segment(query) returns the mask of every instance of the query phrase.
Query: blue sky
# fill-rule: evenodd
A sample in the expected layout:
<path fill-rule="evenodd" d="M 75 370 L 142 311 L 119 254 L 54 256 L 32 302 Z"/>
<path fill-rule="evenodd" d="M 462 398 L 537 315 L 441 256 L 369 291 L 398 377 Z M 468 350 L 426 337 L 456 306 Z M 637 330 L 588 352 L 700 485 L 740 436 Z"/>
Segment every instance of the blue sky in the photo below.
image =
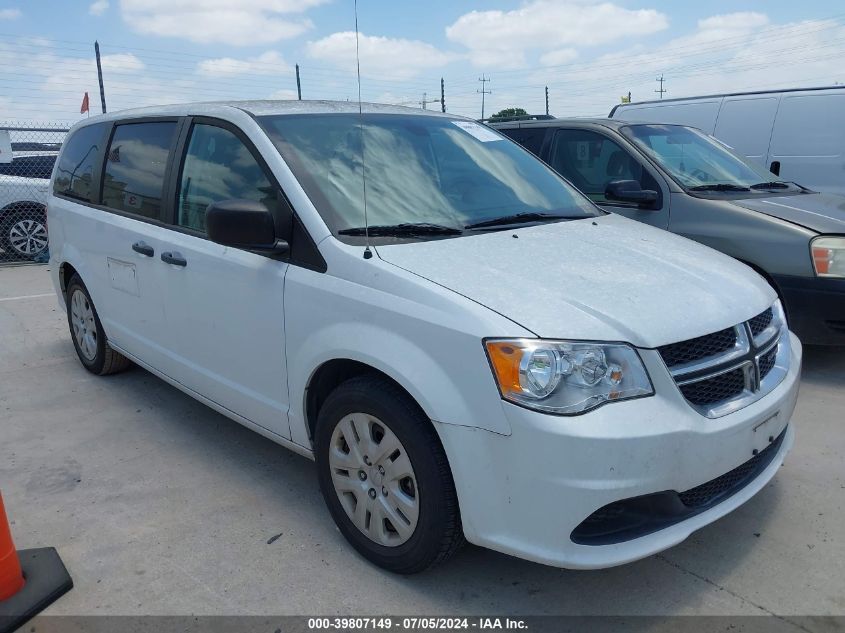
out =
<path fill-rule="evenodd" d="M 664 73 L 669 96 L 845 82 L 840 60 L 845 56 L 845 7 L 832 1 L 778 2 L 714 0 L 703 4 L 666 0 L 535 0 L 484 2 L 395 2 L 359 0 L 364 98 L 410 105 L 439 96 L 439 77 L 445 77 L 448 110 L 467 115 L 480 115 L 479 75 L 491 77 L 486 114 L 514 104 L 535 112 L 544 109 L 544 86 L 549 85 L 551 111 L 556 114 L 604 114 L 630 89 L 635 100 L 654 98 L 655 76 Z M 294 63 L 301 64 L 304 98 L 355 98 L 353 1 L 347 0 L 0 0 L 0 118 L 76 120 L 82 94 L 87 90 L 95 103 L 96 79 L 91 48 L 94 39 L 101 41 L 109 109 L 164 102 L 234 98 L 290 98 L 295 96 Z"/>

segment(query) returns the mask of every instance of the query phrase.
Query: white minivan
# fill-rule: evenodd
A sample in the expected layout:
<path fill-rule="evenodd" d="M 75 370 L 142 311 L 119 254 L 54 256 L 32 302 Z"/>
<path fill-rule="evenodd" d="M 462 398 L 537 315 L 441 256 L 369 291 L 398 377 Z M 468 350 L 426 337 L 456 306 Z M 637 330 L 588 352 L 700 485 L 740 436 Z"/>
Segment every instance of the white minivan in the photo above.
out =
<path fill-rule="evenodd" d="M 785 180 L 795 182 L 820 192 L 845 194 L 845 86 L 739 93 L 672 99 L 617 105 L 610 113 L 611 118 L 629 121 L 687 125 L 701 129 Z"/>
<path fill-rule="evenodd" d="M 342 534 L 364 557 L 393 572 L 414 573 L 448 558 L 466 541 L 538 562 L 572 568 L 606 567 L 632 561 L 670 547 L 745 502 L 773 477 L 794 440 L 790 420 L 797 396 L 802 352 L 772 288 L 750 268 L 705 246 L 601 210 L 538 159 L 495 131 L 457 116 L 394 107 L 343 103 L 267 101 L 167 106 L 92 117 L 71 129 L 56 165 L 48 208 L 51 272 L 81 364 L 94 374 L 111 374 L 134 362 L 226 416 L 315 461 L 322 494 Z"/>

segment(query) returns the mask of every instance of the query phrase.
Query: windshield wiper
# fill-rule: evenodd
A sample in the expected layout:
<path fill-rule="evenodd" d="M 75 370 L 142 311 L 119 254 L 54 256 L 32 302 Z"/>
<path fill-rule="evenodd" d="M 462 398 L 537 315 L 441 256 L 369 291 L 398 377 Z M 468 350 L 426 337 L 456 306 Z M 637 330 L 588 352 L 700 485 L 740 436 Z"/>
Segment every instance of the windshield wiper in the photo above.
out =
<path fill-rule="evenodd" d="M 522 213 L 485 220 L 469 224 L 464 227 L 466 229 L 501 226 L 559 219 L 572 219 L 568 216 L 550 213 L 530 212 L 522 212 Z"/>
<path fill-rule="evenodd" d="M 687 188 L 692 191 L 750 191 L 748 187 L 727 183 L 714 183 L 710 184 L 706 184 Z"/>
<path fill-rule="evenodd" d="M 394 236 L 399 237 L 403 236 L 448 235 L 458 235 L 463 233 L 462 229 L 455 227 L 430 223 L 402 223 L 394 225 L 372 225 L 368 227 L 355 227 L 338 230 L 338 234 L 354 236 L 363 236 L 368 233 L 371 236 Z"/>
<path fill-rule="evenodd" d="M 750 186 L 751 189 L 786 189 L 790 187 L 789 183 L 782 181 L 771 181 L 769 182 L 763 182 L 755 184 Z"/>

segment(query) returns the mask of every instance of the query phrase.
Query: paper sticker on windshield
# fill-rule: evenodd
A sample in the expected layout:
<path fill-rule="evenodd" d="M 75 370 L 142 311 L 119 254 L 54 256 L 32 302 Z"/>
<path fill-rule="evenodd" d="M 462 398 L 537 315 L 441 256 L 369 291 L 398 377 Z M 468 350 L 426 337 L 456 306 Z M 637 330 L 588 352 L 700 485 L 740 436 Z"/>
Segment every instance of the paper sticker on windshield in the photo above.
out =
<path fill-rule="evenodd" d="M 465 131 L 481 142 L 487 142 L 504 140 L 502 137 L 490 130 L 476 123 L 469 121 L 459 121 L 453 120 L 452 123 Z"/>

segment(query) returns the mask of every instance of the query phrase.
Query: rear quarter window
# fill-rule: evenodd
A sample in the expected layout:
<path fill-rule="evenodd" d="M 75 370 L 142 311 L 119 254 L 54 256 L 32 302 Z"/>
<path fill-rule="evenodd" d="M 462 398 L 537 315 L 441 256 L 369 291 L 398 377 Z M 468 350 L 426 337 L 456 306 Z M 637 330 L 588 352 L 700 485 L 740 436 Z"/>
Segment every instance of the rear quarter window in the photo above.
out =
<path fill-rule="evenodd" d="M 93 190 L 94 170 L 99 163 L 100 150 L 104 141 L 108 124 L 95 124 L 80 128 L 72 134 L 65 142 L 60 156 L 55 178 L 53 190 L 55 195 L 61 195 L 85 202 L 95 202 L 95 194 Z"/>

